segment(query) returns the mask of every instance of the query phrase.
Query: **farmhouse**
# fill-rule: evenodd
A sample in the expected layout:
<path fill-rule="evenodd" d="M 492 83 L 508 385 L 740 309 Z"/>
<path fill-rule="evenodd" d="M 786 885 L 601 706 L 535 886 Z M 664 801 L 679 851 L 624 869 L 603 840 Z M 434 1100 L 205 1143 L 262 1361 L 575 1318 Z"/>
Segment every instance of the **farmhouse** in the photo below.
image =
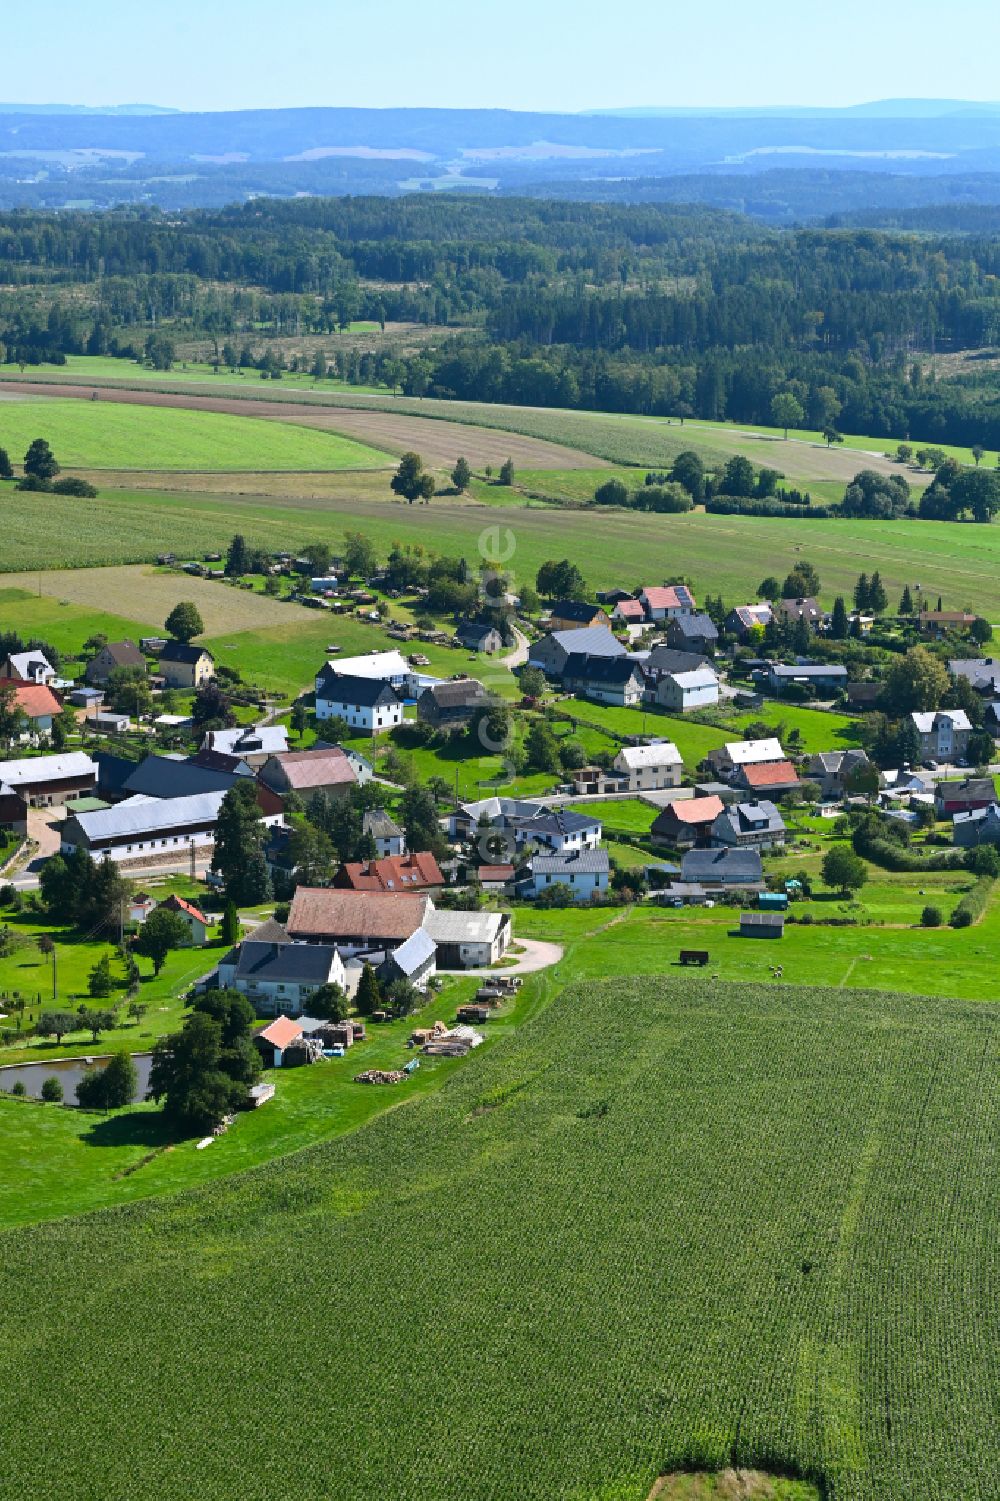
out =
<path fill-rule="evenodd" d="M 569 631 L 582 628 L 598 626 L 610 627 L 609 617 L 603 608 L 578 601 L 560 600 L 553 604 L 548 613 L 551 629 L 558 631 Z"/>
<path fill-rule="evenodd" d="M 588 901 L 595 895 L 607 891 L 610 871 L 609 857 L 604 849 L 573 852 L 566 855 L 535 855 L 530 862 L 531 892 L 536 898 L 544 891 L 557 884 L 567 887 L 575 901 Z"/>
<path fill-rule="evenodd" d="M 284 725 L 276 724 L 207 731 L 202 740 L 200 749 L 210 752 L 216 752 L 243 762 L 256 771 L 265 764 L 269 757 L 282 754 L 288 750 L 288 732 Z"/>
<path fill-rule="evenodd" d="M 1000 844 L 1000 806 L 995 801 L 986 806 L 968 811 L 955 813 L 953 820 L 953 838 L 955 845 L 963 847 L 973 847 L 982 844 Z"/>
<path fill-rule="evenodd" d="M 320 791 L 332 797 L 343 797 L 360 782 L 356 766 L 346 752 L 338 746 L 302 751 L 284 751 L 268 757 L 260 771 L 260 780 L 276 794 L 283 797 L 292 792 L 308 797 Z"/>
<path fill-rule="evenodd" d="M 354 730 L 370 734 L 375 734 L 403 723 L 404 703 L 390 683 L 375 677 L 346 675 L 326 669 L 319 680 L 321 685 L 316 692 L 315 709 L 317 720 L 341 718 Z"/>
<path fill-rule="evenodd" d="M 996 796 L 992 776 L 937 781 L 934 790 L 935 813 L 939 819 L 957 814 L 986 808 L 992 804 Z"/>
<path fill-rule="evenodd" d="M 437 964 L 439 969 L 458 969 L 485 968 L 503 958 L 511 938 L 511 919 L 509 913 L 487 912 L 437 911 L 431 905 L 423 926 L 437 947 Z"/>
<path fill-rule="evenodd" d="M 146 670 L 146 658 L 142 651 L 129 638 L 118 642 L 110 642 L 101 647 L 87 665 L 85 676 L 88 684 L 102 686 L 107 684 L 113 671 L 120 668 Z"/>
<path fill-rule="evenodd" d="M 412 671 L 404 656 L 398 650 L 380 651 L 353 657 L 328 661 L 317 676 L 315 686 L 318 695 L 321 690 L 323 681 L 329 671 L 334 671 L 349 677 L 362 677 L 389 684 L 401 694 L 405 691 L 412 676 Z"/>
<path fill-rule="evenodd" d="M 532 644 L 529 651 L 528 665 L 541 668 L 549 677 L 561 678 L 567 662 L 571 656 L 590 657 L 622 657 L 626 655 L 624 647 L 607 627 L 597 626 L 563 631 L 554 631 Z"/>
<path fill-rule="evenodd" d="M 692 614 L 696 611 L 696 603 L 693 595 L 686 585 L 648 586 L 640 590 L 638 597 L 643 606 L 648 620 L 655 622 Z"/>
<path fill-rule="evenodd" d="M 719 846 L 741 848 L 773 848 L 783 846 L 787 827 L 773 802 L 761 800 L 753 802 L 740 802 L 731 806 L 718 815 L 711 828 L 712 843 Z"/>
<path fill-rule="evenodd" d="M 491 624 L 472 621 L 462 621 L 457 628 L 455 638 L 456 644 L 466 650 L 488 654 L 495 654 L 503 648 L 503 638 L 498 630 Z"/>
<path fill-rule="evenodd" d="M 463 726 L 469 723 L 479 710 L 486 707 L 490 700 L 486 689 L 477 679 L 465 677 L 431 684 L 422 691 L 417 700 L 417 714 L 419 719 L 437 729 Z"/>
<path fill-rule="evenodd" d="M 13 680 L 39 684 L 47 684 L 56 679 L 57 675 L 55 670 L 41 651 L 35 649 L 12 654 L 7 657 L 0 668 L 0 677 Z"/>
<path fill-rule="evenodd" d="M 346 975 L 343 959 L 335 946 L 264 939 L 251 935 L 228 952 L 218 965 L 218 980 L 221 988 L 236 989 L 248 998 L 260 1015 L 300 1015 L 307 1010 L 309 1000 L 316 990 L 327 983 L 345 987 Z"/>
<path fill-rule="evenodd" d="M 719 679 L 712 668 L 707 666 L 688 671 L 665 673 L 657 682 L 655 698 L 657 703 L 674 712 L 688 712 L 716 704 L 719 699 Z"/>
<path fill-rule="evenodd" d="M 61 826 L 61 851 L 67 855 L 79 848 L 86 849 L 97 861 L 106 856 L 120 863 L 155 857 L 181 859 L 192 847 L 205 852 L 213 847 L 215 826 L 224 793 L 219 791 L 181 797 L 158 799 L 142 796 L 131 797 L 109 809 L 70 816 Z"/>
<path fill-rule="evenodd" d="M 763 872 L 760 854 L 756 848 L 722 848 L 688 850 L 682 858 L 682 881 L 700 885 L 709 891 L 759 891 L 764 889 Z"/>
<path fill-rule="evenodd" d="M 562 676 L 563 685 L 568 691 L 601 703 L 629 707 L 637 705 L 641 700 L 644 687 L 643 674 L 635 662 L 627 657 L 611 657 L 574 654 L 567 659 Z"/>
<path fill-rule="evenodd" d="M 398 891 L 440 889 L 446 884 L 434 855 L 428 852 L 419 852 L 406 855 L 397 855 L 371 861 L 346 863 L 340 866 L 333 880 L 333 887 L 358 891 Z"/>
<path fill-rule="evenodd" d="M 689 798 L 681 798 L 668 804 L 658 815 L 652 824 L 650 832 L 653 843 L 675 848 L 690 846 L 707 837 L 715 821 L 724 810 L 724 804 L 719 796 L 713 794 L 708 796 Z"/>
<path fill-rule="evenodd" d="M 31 727 L 19 737 L 25 741 L 39 734 L 48 734 L 51 730 L 53 721 L 62 711 L 62 704 L 53 691 L 45 684 L 6 678 L 0 680 L 0 692 L 10 690 L 11 707 L 18 710 Z"/>
<path fill-rule="evenodd" d="M 403 829 L 398 826 L 384 809 L 370 809 L 363 814 L 362 831 L 364 836 L 371 836 L 375 843 L 377 857 L 400 856 L 406 851 L 406 837 Z"/>
<path fill-rule="evenodd" d="M 83 752 L 66 752 L 58 754 L 0 762 L 0 784 L 19 795 L 28 805 L 44 807 L 59 806 L 82 795 L 93 794 L 96 790 L 98 770 L 97 764 Z"/>
<path fill-rule="evenodd" d="M 941 709 L 935 712 L 921 713 L 915 712 L 911 714 L 911 720 L 920 738 L 920 752 L 922 759 L 935 758 L 946 760 L 960 759 L 965 756 L 972 727 L 965 710 Z"/>
<path fill-rule="evenodd" d="M 173 913 L 185 923 L 189 933 L 189 941 L 192 946 L 202 946 L 206 941 L 209 925 L 209 921 L 201 910 L 194 904 L 172 893 L 162 902 L 158 904 L 159 908 Z"/>
<path fill-rule="evenodd" d="M 710 657 L 714 652 L 718 641 L 719 632 L 711 618 L 706 614 L 700 612 L 672 617 L 667 623 L 665 638 L 668 647 L 686 654 L 698 654 Z"/>
<path fill-rule="evenodd" d="M 706 759 L 722 778 L 729 778 L 742 766 L 775 763 L 785 763 L 787 759 L 778 739 L 772 738 L 725 743 L 722 747 L 712 750 Z"/>
<path fill-rule="evenodd" d="M 626 779 L 622 790 L 635 791 L 661 790 L 679 785 L 683 769 L 683 761 L 677 746 L 669 740 L 658 740 L 648 744 L 625 747 L 617 753 L 613 763 L 614 769 Z"/>
<path fill-rule="evenodd" d="M 335 944 L 346 954 L 395 949 L 426 923 L 426 917 L 434 908 L 429 894 L 422 892 L 361 892 L 328 888 L 312 888 L 300 886 L 296 888 L 286 926 L 292 940 Z"/>
<path fill-rule="evenodd" d="M 167 687 L 183 689 L 196 689 L 214 676 L 214 657 L 206 649 L 190 643 L 169 640 L 159 655 L 159 670 Z"/>

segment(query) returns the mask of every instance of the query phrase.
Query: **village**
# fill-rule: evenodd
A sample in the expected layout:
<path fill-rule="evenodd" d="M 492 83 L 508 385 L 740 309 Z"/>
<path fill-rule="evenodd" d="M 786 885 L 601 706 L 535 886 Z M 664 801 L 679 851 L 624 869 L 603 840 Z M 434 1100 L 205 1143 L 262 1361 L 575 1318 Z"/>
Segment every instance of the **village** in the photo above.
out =
<path fill-rule="evenodd" d="M 964 926 L 1000 870 L 1000 810 L 992 766 L 1000 723 L 1000 660 L 982 654 L 991 631 L 978 617 L 904 596 L 893 618 L 878 579 L 860 578 L 853 605 L 821 606 L 811 566 L 798 563 L 784 586 L 767 579 L 757 600 L 725 606 L 680 581 L 588 593 L 571 561 L 547 564 L 522 601 L 503 578 L 477 590 L 450 619 L 419 584 L 399 587 L 400 567 L 357 573 L 332 555 L 324 573 L 296 583 L 307 563 L 284 554 L 263 572 L 288 578 L 289 601 L 362 620 L 389 644 L 346 656 L 333 639 L 309 689 L 288 704 L 250 698 L 202 645 L 196 606 L 179 601 L 161 637 L 95 642 L 78 663 L 51 662 L 42 644 L 13 642 L 0 671 L 0 704 L 10 757 L 0 767 L 0 809 L 9 918 L 92 925 L 98 958 L 76 1013 L 59 995 L 2 994 L 4 1047 L 27 1049 L 36 1038 L 115 1034 L 119 1007 L 139 992 L 136 958 L 202 950 L 203 966 L 186 965 L 182 1002 L 226 992 L 246 999 L 259 1067 L 247 1072 L 244 1105 L 270 1100 L 276 1069 L 345 1056 L 383 1023 L 415 1014 L 465 975 L 450 1018 L 414 1028 L 408 1044 L 435 1058 L 469 1054 L 529 975 L 558 961 L 560 910 L 642 904 L 668 915 L 729 908 L 724 940 L 781 940 L 791 923 L 857 922 L 858 894 L 879 870 L 907 873 L 929 895 L 918 924 Z M 666 963 L 713 967 L 720 954 L 687 930 Z M 232 572 L 164 556 L 161 570 L 232 586 Z M 360 1069 L 355 1082 L 402 1084 L 418 1067 L 416 1056 L 392 1068 Z M 531 913 L 551 913 L 544 943 L 520 931 Z M 822 886 L 840 903 L 829 915 L 814 904 Z M 123 963 L 122 996 L 108 980 L 113 956 Z M 443 571 L 468 585 L 473 575 L 459 559 Z M 17 1063 L 0 1074 L 0 1087 L 17 1087 Z"/>

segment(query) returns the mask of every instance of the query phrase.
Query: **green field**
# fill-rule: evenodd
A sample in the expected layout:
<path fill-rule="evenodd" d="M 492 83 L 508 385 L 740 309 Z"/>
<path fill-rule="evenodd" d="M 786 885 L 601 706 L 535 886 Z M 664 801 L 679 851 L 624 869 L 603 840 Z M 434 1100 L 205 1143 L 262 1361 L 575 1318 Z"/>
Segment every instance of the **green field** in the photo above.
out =
<path fill-rule="evenodd" d="M 0 443 L 14 458 L 24 454 L 33 438 L 46 438 L 63 467 L 93 470 L 194 471 L 290 471 L 372 469 L 393 465 L 392 457 L 342 436 L 282 422 L 262 421 L 249 416 L 110 402 L 85 403 L 75 399 L 32 399 L 4 401 L 0 390 Z"/>
<path fill-rule="evenodd" d="M 197 1192 L 7 1233 L 0 1239 L 1 1351 L 8 1411 L 45 1413 L 45 1443 L 27 1420 L 5 1429 L 5 1483 L 18 1497 L 221 1496 L 238 1473 L 241 1497 L 468 1500 L 470 1473 L 484 1499 L 643 1501 L 658 1473 L 738 1463 L 815 1477 L 834 1501 L 910 1501 L 917 1496 L 993 1501 L 1000 1484 L 993 1430 L 997 1218 L 995 1189 L 997 1007 L 850 991 L 632 977 L 567 990 L 527 1027 L 453 1073 L 445 1088 L 350 1135 Z M 322 1393 L 323 1444 L 303 1415 L 303 1392 Z M 636 972 L 642 961 L 613 929 L 609 939 Z M 80 1443 L 80 1432 L 113 1433 L 113 1443 Z"/>

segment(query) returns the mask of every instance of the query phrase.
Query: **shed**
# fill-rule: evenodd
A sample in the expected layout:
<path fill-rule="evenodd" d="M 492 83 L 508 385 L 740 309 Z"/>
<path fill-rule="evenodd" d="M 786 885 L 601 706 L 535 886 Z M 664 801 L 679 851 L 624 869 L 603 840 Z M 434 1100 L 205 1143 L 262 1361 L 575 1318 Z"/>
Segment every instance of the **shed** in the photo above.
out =
<path fill-rule="evenodd" d="M 764 911 L 741 912 L 739 932 L 740 937 L 779 939 L 783 936 L 785 918 L 784 913 Z"/>

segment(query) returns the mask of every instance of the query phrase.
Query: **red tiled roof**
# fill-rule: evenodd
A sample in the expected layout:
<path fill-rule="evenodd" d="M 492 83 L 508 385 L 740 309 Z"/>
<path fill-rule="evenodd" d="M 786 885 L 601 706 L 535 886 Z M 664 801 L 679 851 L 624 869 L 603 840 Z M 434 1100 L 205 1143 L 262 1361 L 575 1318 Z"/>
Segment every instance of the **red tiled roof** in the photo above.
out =
<path fill-rule="evenodd" d="M 170 894 L 160 905 L 169 910 L 183 912 L 197 920 L 207 927 L 209 922 L 197 906 L 174 894 Z"/>
<path fill-rule="evenodd" d="M 645 618 L 645 612 L 640 600 L 626 600 L 616 604 L 613 614 L 625 619 L 637 619 L 641 620 Z"/>
<path fill-rule="evenodd" d="M 300 790 L 342 783 L 354 783 L 358 778 L 349 758 L 342 748 L 336 747 L 328 750 L 310 750 L 280 753 L 274 758 L 280 765 L 293 789 Z"/>
<path fill-rule="evenodd" d="M 61 714 L 62 705 L 58 697 L 45 685 L 29 683 L 15 679 L 0 679 L 0 691 L 9 687 L 14 690 L 13 701 L 28 718 L 35 719 Z"/>
<path fill-rule="evenodd" d="M 797 782 L 798 778 L 794 766 L 788 761 L 768 763 L 744 766 L 740 770 L 741 777 L 749 786 L 755 789 L 768 786 L 781 786 Z"/>
<path fill-rule="evenodd" d="M 644 588 L 642 592 L 650 608 L 681 608 L 689 605 L 693 605 L 694 601 L 690 591 L 683 586 L 653 586 Z"/>
<path fill-rule="evenodd" d="M 663 811 L 672 815 L 680 822 L 686 824 L 695 824 L 714 820 L 723 810 L 724 806 L 720 797 L 714 794 L 705 797 L 681 800 L 670 803 Z"/>
<path fill-rule="evenodd" d="M 481 865 L 478 869 L 478 874 L 480 881 L 507 881 L 513 879 L 515 869 L 512 864 L 498 864 L 496 865 Z"/>
<path fill-rule="evenodd" d="M 303 1029 L 301 1024 L 285 1016 L 280 1016 L 258 1035 L 281 1051 L 302 1034 Z"/>
<path fill-rule="evenodd" d="M 444 885 L 444 878 L 433 855 L 427 851 L 387 857 L 368 862 L 353 862 L 344 864 L 338 874 L 337 884 L 347 886 L 356 891 L 387 892 L 400 892 Z"/>
<path fill-rule="evenodd" d="M 335 939 L 353 938 L 404 941 L 422 926 L 430 898 L 425 892 L 361 892 L 343 889 L 298 887 L 294 894 L 286 927 L 290 936 Z"/>

